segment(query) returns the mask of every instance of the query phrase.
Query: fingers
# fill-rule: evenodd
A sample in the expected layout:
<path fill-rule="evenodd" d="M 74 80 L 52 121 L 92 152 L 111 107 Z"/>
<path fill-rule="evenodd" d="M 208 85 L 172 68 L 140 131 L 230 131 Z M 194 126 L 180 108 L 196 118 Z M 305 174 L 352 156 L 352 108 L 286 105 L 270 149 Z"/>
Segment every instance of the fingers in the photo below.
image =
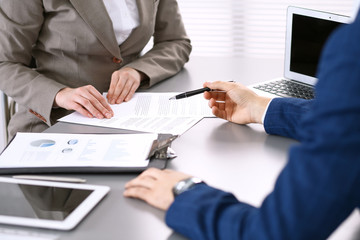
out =
<path fill-rule="evenodd" d="M 219 92 L 215 90 L 208 93 L 210 93 L 210 97 L 209 100 L 212 99 L 216 100 L 218 102 L 224 102 L 226 100 L 227 92 Z"/>
<path fill-rule="evenodd" d="M 107 102 L 105 98 L 91 85 L 80 87 L 75 89 L 69 88 L 65 88 L 59 91 L 56 96 L 55 99 L 56 106 L 64 108 L 68 110 L 74 110 L 87 117 L 95 117 L 100 119 L 105 118 L 110 118 L 113 116 L 113 112 L 110 106 Z"/>
<path fill-rule="evenodd" d="M 142 200 L 155 207 L 165 211 L 169 208 L 171 204 L 174 200 L 174 197 L 172 193 L 170 194 L 166 192 L 158 191 L 151 189 L 144 188 L 140 187 L 133 187 L 125 190 L 123 194 L 125 197 L 136 198 Z"/>
<path fill-rule="evenodd" d="M 93 114 L 92 113 L 88 111 L 79 104 L 75 102 L 74 102 L 70 104 L 70 108 L 67 110 L 74 110 L 82 115 L 86 117 L 93 118 Z"/>
<path fill-rule="evenodd" d="M 88 88 L 90 94 L 92 94 L 88 96 L 90 100 L 91 105 L 89 107 L 95 106 L 96 110 L 94 108 L 94 111 L 98 110 L 103 116 L 107 118 L 111 118 L 113 116 L 113 112 L 111 108 L 111 107 L 106 100 L 94 87 L 89 85 Z M 101 117 L 99 114 L 97 118 Z M 85 94 L 87 93 L 85 90 Z"/>
<path fill-rule="evenodd" d="M 149 179 L 151 179 L 156 180 L 161 173 L 161 170 L 153 168 L 151 168 L 143 172 L 136 178 L 128 182 L 125 186 L 125 188 L 128 188 L 136 186 L 151 187 L 145 183 L 143 183 Z"/>
<path fill-rule="evenodd" d="M 226 82 L 221 82 L 217 81 L 219 82 L 212 82 L 214 83 L 206 82 L 204 83 L 204 87 L 208 87 L 212 89 L 213 89 L 213 91 L 207 92 L 204 93 L 204 98 L 208 100 L 209 100 L 212 98 L 216 100 L 217 101 L 225 101 L 227 92 L 234 88 L 234 83 Z M 226 85 L 230 84 L 230 86 L 228 86 Z"/>
<path fill-rule="evenodd" d="M 122 102 L 124 98 L 121 99 L 119 98 L 126 83 L 128 79 L 128 73 L 122 74 L 121 75 L 119 71 L 117 71 L 112 74 L 112 76 L 110 86 L 107 97 L 111 105 L 112 104 L 118 104 Z"/>
<path fill-rule="evenodd" d="M 217 117 L 222 118 L 227 120 L 227 115 L 225 109 L 225 103 L 223 102 L 216 102 L 215 99 L 210 99 L 209 103 L 208 104 L 211 109 L 212 109 L 212 113 Z"/>
<path fill-rule="evenodd" d="M 174 197 L 172 191 L 173 186 L 179 181 L 186 178 L 191 177 L 189 175 L 171 170 L 162 170 L 151 168 L 142 173 L 136 178 L 128 182 L 125 186 L 124 196 L 128 197 L 137 198 L 145 201 L 149 204 L 153 206 L 166 211 L 174 200 Z"/>
<path fill-rule="evenodd" d="M 125 197 L 137 198 L 146 202 L 148 202 L 149 197 L 151 193 L 151 191 L 150 189 L 139 186 L 138 187 L 134 187 L 128 188 L 123 193 Z"/>
<path fill-rule="evenodd" d="M 224 91 L 226 92 L 234 88 L 237 84 L 233 82 L 215 81 L 213 82 L 206 82 L 204 83 L 204 87 L 209 87 L 210 89 Z"/>
<path fill-rule="evenodd" d="M 167 178 L 169 177 L 167 172 L 157 169 L 152 168 L 145 171 L 136 178 L 127 183 L 125 186 L 124 196 L 127 197 L 137 198 L 142 200 L 153 206 L 163 210 L 167 210 L 174 199 L 172 189 L 173 183 Z"/>
<path fill-rule="evenodd" d="M 139 85 L 135 84 L 133 84 L 132 87 L 131 87 L 129 92 L 125 98 L 125 100 L 126 102 L 130 100 L 133 96 L 136 90 L 138 89 Z"/>
<path fill-rule="evenodd" d="M 138 72 L 134 69 L 129 68 L 125 68 L 118 71 L 115 71 L 112 75 L 110 86 L 107 96 L 108 100 L 111 104 L 119 104 L 125 101 L 129 101 L 133 96 L 135 92 L 140 85 L 141 76 L 139 72 Z"/>
<path fill-rule="evenodd" d="M 73 110 L 75 110 L 81 113 L 82 112 L 81 108 L 85 109 L 87 111 L 93 116 L 100 119 L 105 118 L 110 118 L 113 116 L 113 112 L 110 106 L 102 95 L 92 86 L 88 85 L 80 88 L 75 89 L 74 101 L 79 105 Z"/>
<path fill-rule="evenodd" d="M 138 177 L 132 180 L 125 185 L 125 187 L 126 189 L 139 187 L 142 188 L 150 189 L 154 188 L 154 186 L 156 179 L 152 177 L 148 176 L 140 175 Z"/>

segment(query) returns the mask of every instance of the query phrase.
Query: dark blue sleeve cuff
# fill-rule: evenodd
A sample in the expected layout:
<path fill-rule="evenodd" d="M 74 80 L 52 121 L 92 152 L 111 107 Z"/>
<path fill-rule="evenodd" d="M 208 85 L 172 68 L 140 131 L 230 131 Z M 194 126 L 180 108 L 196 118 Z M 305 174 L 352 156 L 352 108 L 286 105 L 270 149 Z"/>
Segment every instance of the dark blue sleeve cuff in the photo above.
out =
<path fill-rule="evenodd" d="M 304 114 L 307 113 L 313 100 L 308 100 L 293 98 L 274 98 L 271 102 L 268 108 L 264 121 L 264 128 L 268 134 L 284 136 L 285 137 L 289 137 L 294 139 L 301 140 L 298 131 L 298 127 L 301 120 Z"/>

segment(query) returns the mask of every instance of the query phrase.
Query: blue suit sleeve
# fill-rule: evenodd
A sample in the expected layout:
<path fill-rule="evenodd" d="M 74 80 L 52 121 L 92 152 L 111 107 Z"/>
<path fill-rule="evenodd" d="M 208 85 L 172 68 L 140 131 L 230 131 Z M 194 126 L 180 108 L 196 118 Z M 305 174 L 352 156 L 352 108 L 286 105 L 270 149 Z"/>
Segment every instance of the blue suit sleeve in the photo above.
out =
<path fill-rule="evenodd" d="M 294 98 L 274 98 L 271 102 L 266 113 L 264 121 L 264 128 L 268 134 L 277 135 L 288 137 L 301 141 L 301 129 L 298 128 L 299 122 L 303 115 L 307 113 L 313 101 L 309 100 Z"/>
<path fill-rule="evenodd" d="M 301 142 L 290 149 L 289 161 L 277 179 L 273 192 L 268 195 L 260 207 L 256 208 L 237 200 L 233 195 L 202 184 L 178 196 L 167 212 L 166 219 L 167 224 L 175 230 L 191 239 L 201 240 L 222 239 L 274 239 L 278 240 L 287 239 L 326 239 L 354 209 L 360 207 L 360 84 L 360 20 L 358 17 L 354 24 L 342 27 L 331 37 L 326 46 L 319 68 L 319 81 L 317 86 L 316 99 L 311 103 L 303 116 L 294 117 L 284 116 L 280 118 L 296 121 L 292 128 L 283 128 L 275 123 L 268 130 L 272 132 L 295 137 L 300 136 Z M 274 105 L 274 110 L 278 108 L 278 113 L 286 114 L 282 107 Z M 287 114 L 293 112 L 291 102 L 286 107 L 290 110 Z"/>

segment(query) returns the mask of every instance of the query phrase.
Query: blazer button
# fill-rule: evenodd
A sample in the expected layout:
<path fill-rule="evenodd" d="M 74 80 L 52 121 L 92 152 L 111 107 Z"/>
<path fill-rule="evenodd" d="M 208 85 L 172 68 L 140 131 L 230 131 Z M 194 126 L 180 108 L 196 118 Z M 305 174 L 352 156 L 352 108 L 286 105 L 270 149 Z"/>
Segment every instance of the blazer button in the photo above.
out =
<path fill-rule="evenodd" d="M 113 63 L 117 63 L 118 64 L 122 63 L 122 60 L 118 58 L 114 57 L 113 57 L 112 61 L 113 59 Z"/>

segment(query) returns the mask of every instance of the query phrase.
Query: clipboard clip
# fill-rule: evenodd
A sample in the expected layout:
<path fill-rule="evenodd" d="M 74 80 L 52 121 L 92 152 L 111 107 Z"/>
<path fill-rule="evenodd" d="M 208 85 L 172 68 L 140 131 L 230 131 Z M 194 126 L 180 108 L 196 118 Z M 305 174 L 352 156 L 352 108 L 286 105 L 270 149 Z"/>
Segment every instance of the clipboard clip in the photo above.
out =
<path fill-rule="evenodd" d="M 151 148 L 148 158 L 152 158 L 156 159 L 165 160 L 171 159 L 176 157 L 176 155 L 174 151 L 170 148 L 170 146 L 173 140 L 175 140 L 178 136 L 179 135 L 163 134 L 159 134 L 157 140 L 155 140 Z"/>

